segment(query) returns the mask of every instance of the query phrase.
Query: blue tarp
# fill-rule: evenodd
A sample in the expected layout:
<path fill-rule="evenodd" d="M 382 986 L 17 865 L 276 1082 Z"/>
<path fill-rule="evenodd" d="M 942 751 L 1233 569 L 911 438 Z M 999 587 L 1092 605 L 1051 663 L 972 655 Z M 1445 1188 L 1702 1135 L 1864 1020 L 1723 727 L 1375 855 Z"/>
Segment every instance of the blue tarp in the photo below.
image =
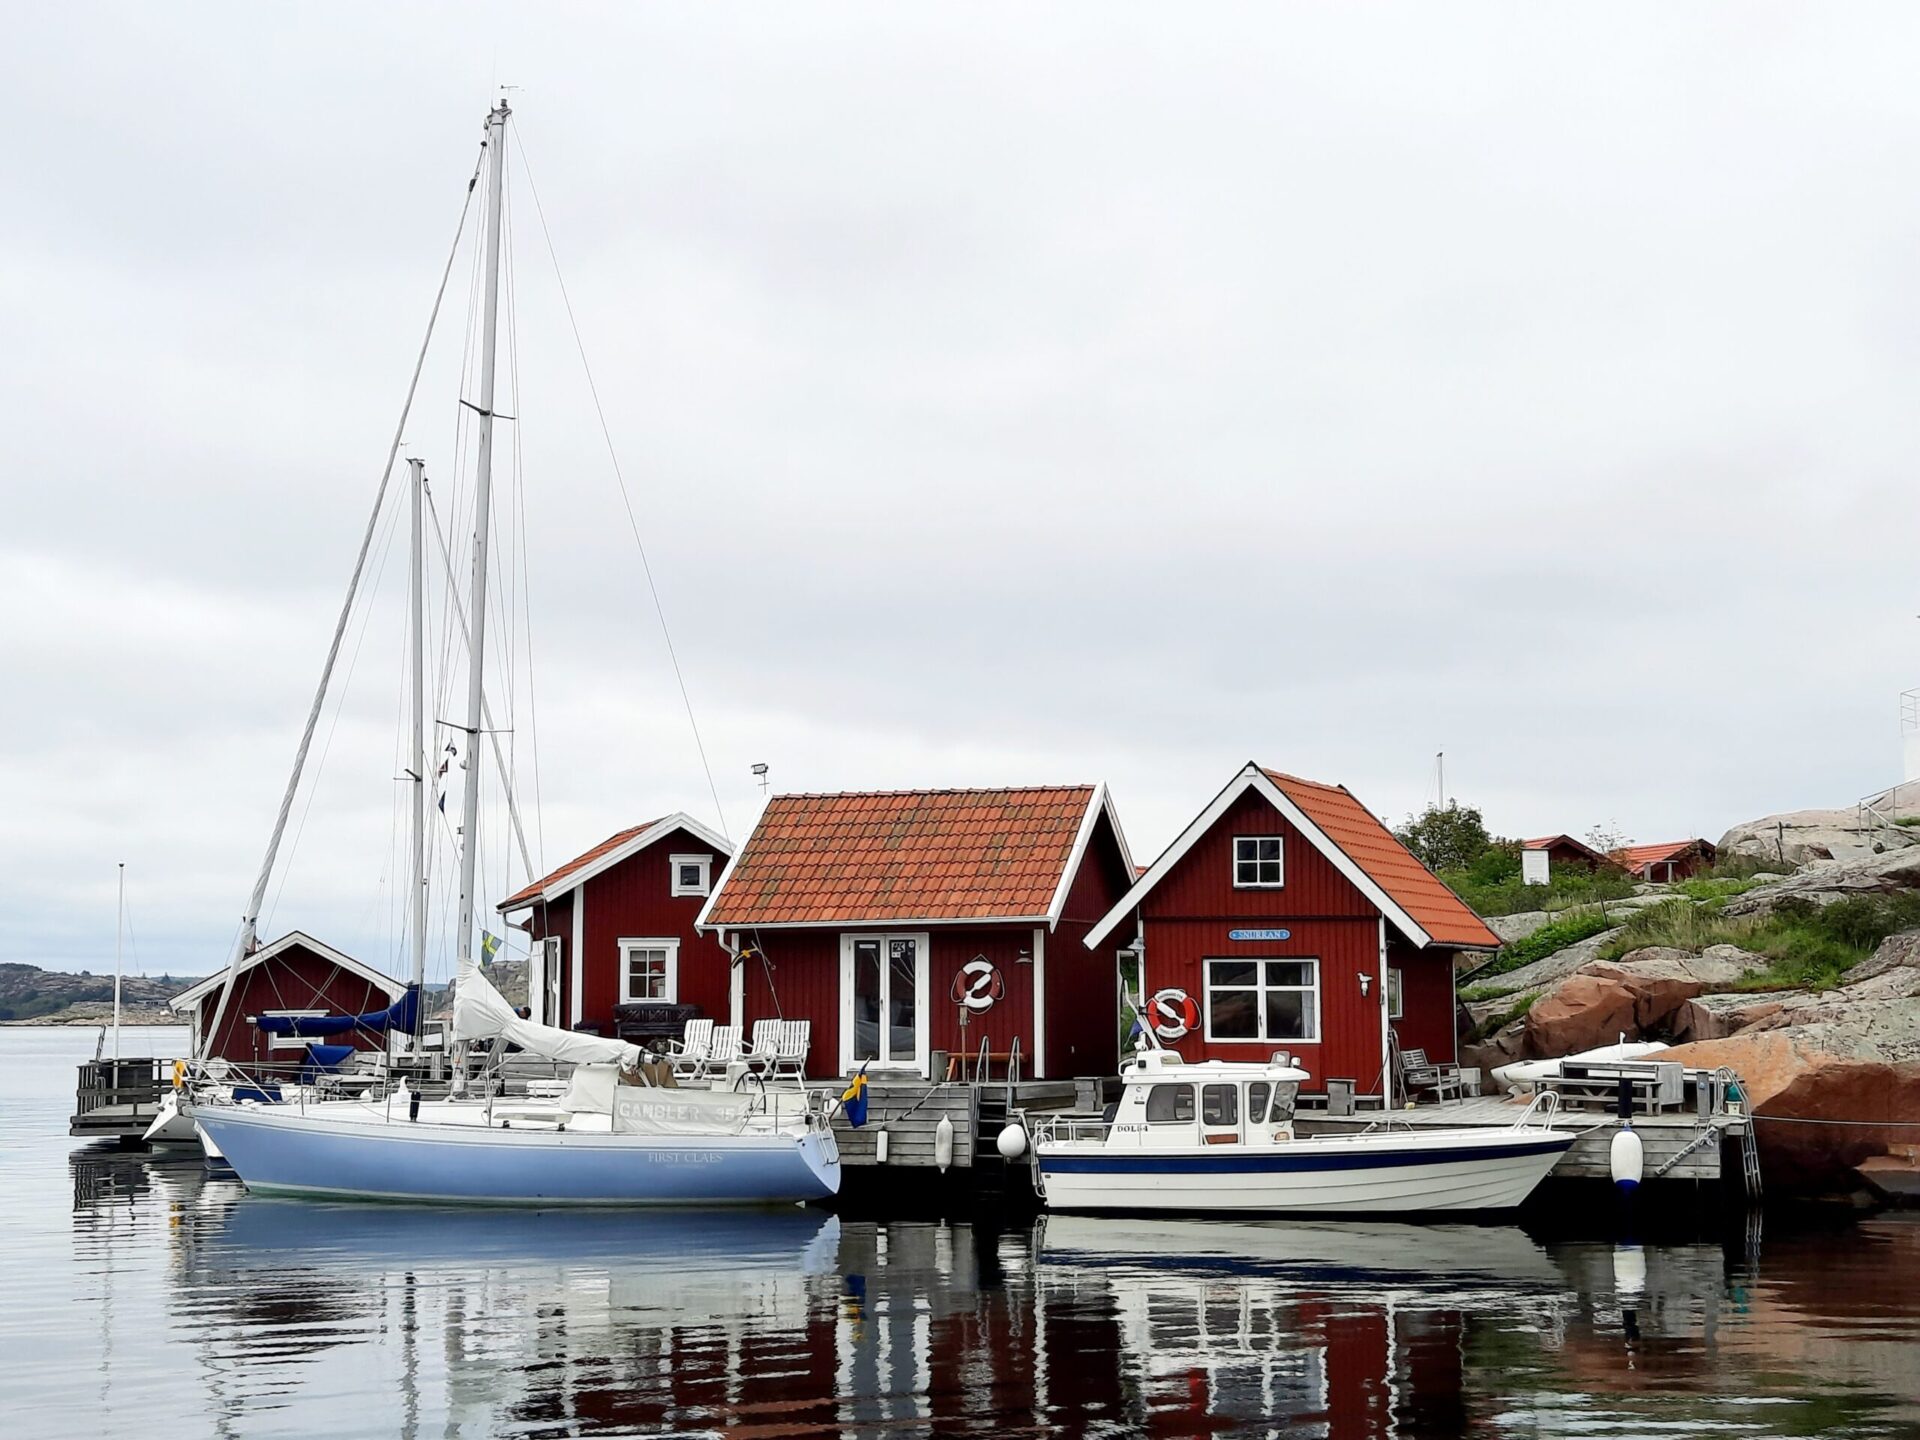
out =
<path fill-rule="evenodd" d="M 348 1034 L 355 1032 L 413 1031 L 418 1013 L 419 991 L 410 986 L 406 993 L 388 1009 L 352 1016 L 319 1016 L 315 1017 L 261 1016 L 255 1022 L 265 1034 L 314 1038 Z"/>
<path fill-rule="evenodd" d="M 353 1045 L 309 1044 L 306 1048 L 305 1057 L 300 1076 L 301 1084 L 313 1084 L 320 1073 L 334 1071 L 343 1063 L 358 1052 Z"/>

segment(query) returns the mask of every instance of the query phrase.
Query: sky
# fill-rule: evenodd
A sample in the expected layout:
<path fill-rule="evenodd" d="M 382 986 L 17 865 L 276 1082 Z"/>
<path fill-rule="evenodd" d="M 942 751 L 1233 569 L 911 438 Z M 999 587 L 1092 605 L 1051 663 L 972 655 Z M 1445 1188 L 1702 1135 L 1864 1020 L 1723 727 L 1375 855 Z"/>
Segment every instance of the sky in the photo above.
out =
<path fill-rule="evenodd" d="M 0 961 L 111 968 L 117 864 L 126 864 L 131 969 L 199 974 L 223 964 L 262 854 L 496 94 L 509 85 L 510 329 L 504 335 L 496 689 L 536 869 L 678 808 L 742 836 L 761 804 L 754 762 L 780 791 L 1106 781 L 1138 859 L 1149 860 L 1246 760 L 1344 784 L 1395 822 L 1446 790 L 1508 836 L 1609 827 L 1642 842 L 1705 834 L 1781 809 L 1843 805 L 1901 778 L 1899 692 L 1920 682 L 1913 557 L 1920 419 L 1920 12 L 1893 6 L 1098 5 L 11 6 L 0 70 L 12 132 L 0 162 Z M 306 929 L 377 964 L 399 965 L 405 510 L 395 488 L 261 930 Z M 459 403 L 475 272 L 470 221 L 407 433 L 462 544 L 474 459 Z M 641 566 L 643 539 L 719 797 L 718 815 Z M 493 806 L 480 854 L 490 901 L 523 879 Z M 458 666 L 436 659 L 436 719 L 459 714 Z M 449 654 L 441 577 L 434 644 Z"/>

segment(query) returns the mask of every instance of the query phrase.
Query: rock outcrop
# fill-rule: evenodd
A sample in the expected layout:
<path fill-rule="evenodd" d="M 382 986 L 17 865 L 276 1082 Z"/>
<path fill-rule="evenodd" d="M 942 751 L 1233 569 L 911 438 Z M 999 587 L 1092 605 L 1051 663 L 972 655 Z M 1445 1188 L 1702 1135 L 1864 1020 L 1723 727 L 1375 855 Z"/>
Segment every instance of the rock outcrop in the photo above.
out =
<path fill-rule="evenodd" d="M 1657 946 L 1635 951 L 1614 962 L 1593 961 L 1566 977 L 1535 1002 L 1524 1019 L 1526 1052 L 1537 1057 L 1562 1056 L 1628 1039 L 1664 1038 L 1673 1032 L 1675 1021 L 1689 1002 L 1713 989 L 1721 989 L 1767 966 L 1764 958 L 1726 945 L 1711 947 L 1702 956 Z"/>
<path fill-rule="evenodd" d="M 1902 850 L 1836 863 L 1811 866 L 1782 879 L 1748 891 L 1724 902 L 1724 913 L 1735 916 L 1768 914 L 1783 899 L 1794 898 L 1822 905 L 1847 897 L 1891 894 L 1898 891 L 1920 889 L 1920 848 Z"/>
<path fill-rule="evenodd" d="M 1795 866 L 1831 861 L 1850 861 L 1920 845 L 1920 832 L 1909 837 L 1904 828 L 1886 822 L 1920 815 L 1920 785 L 1902 789 L 1907 804 L 1884 803 L 1877 807 L 1880 819 L 1859 806 L 1786 812 L 1737 825 L 1724 834 L 1716 847 L 1721 855 L 1745 855 Z"/>

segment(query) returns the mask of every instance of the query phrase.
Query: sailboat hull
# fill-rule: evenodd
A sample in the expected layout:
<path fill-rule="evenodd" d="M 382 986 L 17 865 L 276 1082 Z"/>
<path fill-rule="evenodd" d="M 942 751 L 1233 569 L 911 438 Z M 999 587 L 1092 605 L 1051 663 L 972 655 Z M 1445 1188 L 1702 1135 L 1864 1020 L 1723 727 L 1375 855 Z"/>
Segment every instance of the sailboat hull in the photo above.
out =
<path fill-rule="evenodd" d="M 289 1106 L 202 1106 L 194 1117 L 250 1190 L 260 1193 L 420 1203 L 537 1206 L 755 1205 L 802 1202 L 830 1197 L 839 1189 L 840 1165 L 833 1137 L 825 1131 L 692 1137 L 388 1123 L 300 1114 Z"/>

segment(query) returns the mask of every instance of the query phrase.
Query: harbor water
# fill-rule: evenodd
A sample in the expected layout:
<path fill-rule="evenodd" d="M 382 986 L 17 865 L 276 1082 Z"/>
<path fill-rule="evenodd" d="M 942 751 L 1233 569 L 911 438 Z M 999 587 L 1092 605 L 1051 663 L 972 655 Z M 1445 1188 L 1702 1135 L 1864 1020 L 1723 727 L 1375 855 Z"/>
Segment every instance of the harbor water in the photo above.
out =
<path fill-rule="evenodd" d="M 93 1055 L 94 1031 L 5 1028 L 0 1029 L 0 1267 L 0 1413 L 19 1436 L 884 1435 L 1920 1436 L 1920 1215 L 1886 1215 L 1820 1228 L 1777 1222 L 1636 1246 L 1495 1227 L 1044 1219 L 1011 1223 L 857 1219 L 804 1210 L 750 1213 L 536 1213 L 436 1210 L 259 1200 L 191 1160 L 81 1146 L 66 1137 L 76 1064 Z M 128 1031 L 122 1053 L 172 1053 L 175 1033 Z"/>

